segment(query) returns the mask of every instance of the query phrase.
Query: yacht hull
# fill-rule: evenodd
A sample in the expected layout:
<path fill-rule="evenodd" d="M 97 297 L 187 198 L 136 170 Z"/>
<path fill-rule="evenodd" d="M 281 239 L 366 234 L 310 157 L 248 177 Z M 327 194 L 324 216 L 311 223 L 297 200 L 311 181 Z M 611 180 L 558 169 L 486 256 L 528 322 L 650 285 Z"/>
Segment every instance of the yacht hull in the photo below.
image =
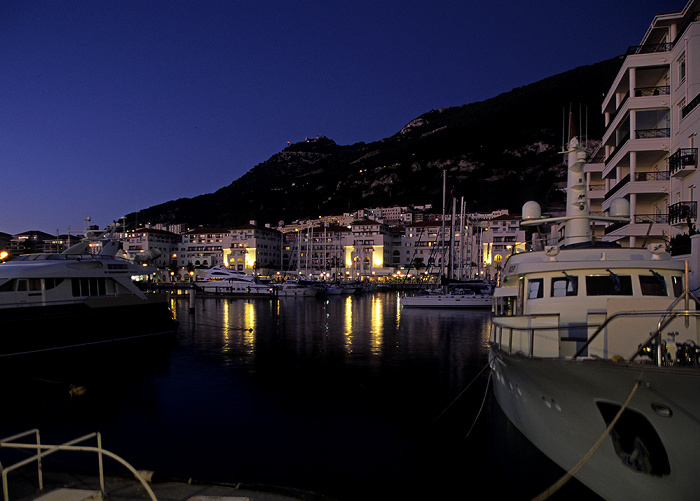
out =
<path fill-rule="evenodd" d="M 89 349 L 102 345 L 128 341 L 137 341 L 176 335 L 178 323 L 173 317 L 165 299 L 159 295 L 148 295 L 146 300 L 130 296 L 89 298 L 84 301 L 70 304 L 25 306 L 0 309 L 0 360 L 5 361 L 12 359 L 34 357 L 50 358 L 68 350 Z"/>
<path fill-rule="evenodd" d="M 567 471 L 581 460 L 606 430 L 607 426 L 624 403 L 638 381 L 642 382 L 613 431 L 575 476 L 582 482 L 605 499 L 693 499 L 697 497 L 697 469 L 700 462 L 700 370 L 695 368 L 661 367 L 590 360 L 537 359 L 511 355 L 492 347 L 490 354 L 494 394 L 499 405 L 512 423 L 540 450 Z"/>
<path fill-rule="evenodd" d="M 412 296 L 405 296 L 401 298 L 401 303 L 403 307 L 418 308 L 491 308 L 492 304 L 492 296 L 488 295 L 475 295 L 443 294 L 436 294 L 434 295 Z"/>

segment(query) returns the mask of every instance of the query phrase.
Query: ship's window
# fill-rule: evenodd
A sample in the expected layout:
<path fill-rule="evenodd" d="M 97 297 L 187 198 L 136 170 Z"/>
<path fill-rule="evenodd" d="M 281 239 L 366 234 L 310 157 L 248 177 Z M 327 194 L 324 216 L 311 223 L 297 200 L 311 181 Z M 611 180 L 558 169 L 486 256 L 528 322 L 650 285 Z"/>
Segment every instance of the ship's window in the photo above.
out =
<path fill-rule="evenodd" d="M 675 297 L 680 297 L 684 290 L 683 284 L 683 280 L 681 276 L 675 276 L 671 278 L 673 290 L 673 293 Z"/>
<path fill-rule="evenodd" d="M 664 278 L 659 274 L 654 272 L 654 275 L 650 276 L 646 275 L 640 275 L 639 278 L 642 295 L 649 296 L 668 296 Z"/>
<path fill-rule="evenodd" d="M 106 295 L 106 287 L 104 278 L 83 278 L 77 279 L 72 279 L 72 293 L 74 297 Z"/>
<path fill-rule="evenodd" d="M 4 281 L 4 282 L 0 284 L 0 292 L 10 292 L 14 291 L 14 280 L 12 279 L 0 279 L 0 281 Z"/>
<path fill-rule="evenodd" d="M 17 291 L 26 291 L 28 290 L 28 286 L 27 281 L 26 279 L 21 279 L 17 280 Z"/>
<path fill-rule="evenodd" d="M 45 285 L 45 289 L 48 290 L 52 289 L 56 287 L 61 283 L 63 282 L 63 278 L 46 278 L 45 280 L 44 278 Z"/>
<path fill-rule="evenodd" d="M 609 295 L 632 295 L 632 284 L 630 276 L 623 276 L 610 273 L 609 275 L 593 276 L 586 276 L 586 290 L 588 296 Z"/>
<path fill-rule="evenodd" d="M 534 299 L 543 297 L 543 279 L 530 279 L 528 282 L 528 299 Z"/>
<path fill-rule="evenodd" d="M 551 296 L 554 297 L 577 296 L 578 292 L 578 277 L 572 276 L 568 276 L 564 277 L 552 278 L 551 289 Z"/>
<path fill-rule="evenodd" d="M 32 291 L 41 291 L 41 279 L 37 278 L 33 278 L 28 280 L 29 286 L 29 290 Z"/>

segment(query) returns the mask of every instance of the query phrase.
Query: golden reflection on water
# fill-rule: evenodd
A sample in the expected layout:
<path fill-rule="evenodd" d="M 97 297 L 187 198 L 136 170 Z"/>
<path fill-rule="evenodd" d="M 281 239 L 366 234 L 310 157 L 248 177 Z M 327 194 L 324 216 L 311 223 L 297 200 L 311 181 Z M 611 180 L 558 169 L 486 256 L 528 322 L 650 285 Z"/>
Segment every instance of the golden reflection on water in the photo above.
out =
<path fill-rule="evenodd" d="M 379 296 L 375 296 L 370 304 L 371 311 L 370 316 L 371 320 L 370 337 L 371 355 L 380 355 L 382 350 L 383 330 L 383 301 Z"/>
<path fill-rule="evenodd" d="M 345 350 L 348 354 L 352 353 L 353 337 L 353 323 L 352 298 L 348 295 L 345 299 L 345 314 L 344 321 L 345 331 L 344 333 L 345 337 Z"/>

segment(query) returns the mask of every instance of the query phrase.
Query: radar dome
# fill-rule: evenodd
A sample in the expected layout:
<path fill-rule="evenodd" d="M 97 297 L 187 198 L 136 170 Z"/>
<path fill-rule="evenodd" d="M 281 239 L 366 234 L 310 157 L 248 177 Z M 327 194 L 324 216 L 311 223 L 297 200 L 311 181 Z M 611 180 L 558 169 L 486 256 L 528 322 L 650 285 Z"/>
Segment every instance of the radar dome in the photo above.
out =
<path fill-rule="evenodd" d="M 523 205 L 522 210 L 522 220 L 526 221 L 529 220 L 535 220 L 541 218 L 541 207 L 537 202 L 533 201 L 528 201 Z"/>
<path fill-rule="evenodd" d="M 611 203 L 610 210 L 610 215 L 613 217 L 630 217 L 630 204 L 626 199 L 622 198 L 617 198 Z"/>

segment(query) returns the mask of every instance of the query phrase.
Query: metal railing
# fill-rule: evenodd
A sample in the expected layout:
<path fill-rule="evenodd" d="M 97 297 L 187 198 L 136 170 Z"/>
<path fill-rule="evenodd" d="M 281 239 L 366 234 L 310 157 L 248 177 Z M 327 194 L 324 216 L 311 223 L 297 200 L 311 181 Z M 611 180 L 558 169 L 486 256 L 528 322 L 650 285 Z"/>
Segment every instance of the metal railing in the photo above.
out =
<path fill-rule="evenodd" d="M 666 138 L 670 137 L 670 128 L 657 128 L 653 129 L 636 129 L 635 134 L 637 139 L 662 138 Z"/>
<path fill-rule="evenodd" d="M 669 223 L 673 224 L 685 222 L 689 219 L 693 220 L 697 219 L 697 201 L 683 201 L 669 206 Z"/>
<path fill-rule="evenodd" d="M 672 174 L 676 172 L 684 167 L 689 166 L 697 169 L 697 162 L 698 148 L 680 148 L 668 158 L 669 171 Z"/>
<path fill-rule="evenodd" d="M 671 51 L 674 44 L 670 43 L 661 43 L 659 44 L 650 44 L 646 45 L 630 46 L 627 51 L 625 55 L 627 56 L 631 55 L 644 54 L 659 53 Z"/>
<path fill-rule="evenodd" d="M 670 95 L 670 86 L 665 86 L 645 87 L 635 88 L 635 97 L 645 97 L 661 95 Z"/>
<path fill-rule="evenodd" d="M 100 432 L 95 432 L 58 445 L 46 445 L 40 443 L 40 434 L 38 429 L 32 429 L 0 440 L 0 448 L 6 448 L 35 450 L 36 454 L 7 467 L 0 466 L 2 474 L 3 500 L 9 501 L 8 475 L 9 473 L 33 462 L 37 461 L 37 470 L 39 490 L 44 491 L 42 463 L 42 459 L 58 451 L 71 451 L 94 452 L 98 457 L 98 472 L 101 492 L 103 500 L 106 494 L 105 489 L 103 463 L 103 456 L 108 456 L 125 466 L 143 486 L 152 501 L 157 501 L 156 497 L 149 485 L 136 469 L 123 459 L 116 455 L 102 448 Z M 34 434 L 35 443 L 19 443 L 15 441 Z M 96 438 L 97 446 L 81 446 L 75 445 L 89 440 Z"/>
<path fill-rule="evenodd" d="M 582 344 L 570 358 L 574 360 L 581 356 L 595 339 L 609 327 L 612 322 L 622 322 L 629 318 L 650 317 L 655 316 L 660 318 L 656 328 L 648 335 L 626 359 L 626 363 L 631 363 L 655 341 L 658 341 L 654 348 L 658 349 L 661 345 L 661 336 L 665 328 L 674 320 L 678 318 L 700 318 L 700 311 L 690 310 L 660 310 L 658 311 L 628 311 L 615 313 L 608 317 L 601 324 L 587 324 L 542 326 L 536 327 L 519 326 L 517 327 L 500 324 L 498 319 L 493 319 L 493 327 L 499 334 L 492 336 L 491 344 L 509 354 L 513 355 L 513 336 L 523 333 L 527 336 L 527 353 L 520 353 L 529 358 L 552 358 L 537 356 L 535 346 L 538 335 L 544 335 L 548 332 L 567 332 L 573 328 L 580 331 L 595 329 L 592 334 L 585 339 L 581 339 Z M 661 358 L 652 358 L 657 365 L 661 365 Z M 504 343 L 504 334 L 507 338 Z"/>

